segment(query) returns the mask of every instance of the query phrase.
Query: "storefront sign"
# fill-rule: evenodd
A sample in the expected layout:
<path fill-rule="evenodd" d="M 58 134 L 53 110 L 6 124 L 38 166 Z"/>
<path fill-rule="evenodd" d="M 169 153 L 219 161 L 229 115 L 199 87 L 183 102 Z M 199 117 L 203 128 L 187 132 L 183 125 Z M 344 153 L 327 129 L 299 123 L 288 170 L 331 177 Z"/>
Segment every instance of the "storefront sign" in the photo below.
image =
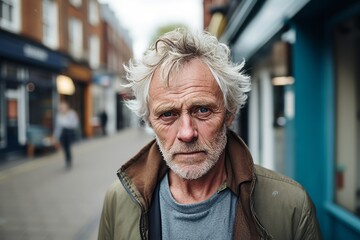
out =
<path fill-rule="evenodd" d="M 25 44 L 23 47 L 23 51 L 25 56 L 31 58 L 35 59 L 36 60 L 42 61 L 44 62 L 48 60 L 48 55 L 46 51 L 44 50 L 29 44 Z"/>
<path fill-rule="evenodd" d="M 0 31 L 0 57 L 6 59 L 10 59 L 18 61 L 27 64 L 38 65 L 49 68 L 60 70 L 67 68 L 68 64 L 68 60 L 60 53 L 49 49 L 26 38 L 12 34 Z"/>

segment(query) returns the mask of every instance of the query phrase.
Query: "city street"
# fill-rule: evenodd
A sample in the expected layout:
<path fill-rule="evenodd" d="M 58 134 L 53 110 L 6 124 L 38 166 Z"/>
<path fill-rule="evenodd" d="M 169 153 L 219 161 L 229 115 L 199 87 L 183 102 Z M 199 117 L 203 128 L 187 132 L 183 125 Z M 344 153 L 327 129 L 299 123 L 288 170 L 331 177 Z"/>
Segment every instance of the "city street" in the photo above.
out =
<path fill-rule="evenodd" d="M 73 147 L 73 166 L 71 170 L 66 170 L 62 151 L 32 159 L 28 159 L 12 166 L 1 166 L 0 171 L 0 239 L 7 240 L 69 240 L 92 240 L 97 238 L 98 226 L 104 195 L 109 185 L 117 179 L 116 172 L 118 168 L 152 138 L 150 134 L 140 129 L 128 129 L 111 136 L 95 138 L 78 143 Z"/>

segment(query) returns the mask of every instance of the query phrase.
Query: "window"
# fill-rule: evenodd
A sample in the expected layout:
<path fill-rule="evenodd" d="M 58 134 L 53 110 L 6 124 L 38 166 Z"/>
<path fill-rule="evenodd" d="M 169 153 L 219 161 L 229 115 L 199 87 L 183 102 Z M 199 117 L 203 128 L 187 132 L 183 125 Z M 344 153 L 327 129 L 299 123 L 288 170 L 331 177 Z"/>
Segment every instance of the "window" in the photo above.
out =
<path fill-rule="evenodd" d="M 88 10 L 88 19 L 89 23 L 93 25 L 97 25 L 99 22 L 99 12 L 97 2 L 93 0 L 91 0 L 89 1 Z"/>
<path fill-rule="evenodd" d="M 118 56 L 114 50 L 109 49 L 107 55 L 107 68 L 109 71 L 113 71 L 115 72 L 119 70 L 119 66 L 118 66 L 119 64 L 117 56 Z"/>
<path fill-rule="evenodd" d="M 74 18 L 70 18 L 69 21 L 69 51 L 72 56 L 77 59 L 81 59 L 83 56 L 83 27 L 82 22 L 78 19 Z"/>
<path fill-rule="evenodd" d="M 19 32 L 20 30 L 20 5 L 19 0 L 0 0 L 0 24 L 1 28 L 3 28 L 9 31 L 15 32 Z"/>
<path fill-rule="evenodd" d="M 335 53 L 336 93 L 336 139 L 335 188 L 335 202 L 360 217 L 360 175 L 358 174 L 360 171 L 360 81 L 359 83 L 360 72 L 358 67 L 360 63 L 360 44 L 358 36 L 359 29 L 358 18 L 354 18 L 339 25 L 334 32 Z"/>
<path fill-rule="evenodd" d="M 70 0 L 70 2 L 73 6 L 78 7 L 80 7 L 82 3 L 82 0 Z"/>
<path fill-rule="evenodd" d="M 51 73 L 41 70 L 34 68 L 29 68 L 28 70 L 29 80 L 26 86 L 28 94 L 28 107 L 29 111 L 28 122 L 29 125 L 40 125 L 47 128 L 48 130 L 52 129 L 53 125 L 52 98 L 52 90 L 54 83 L 54 77 Z"/>
<path fill-rule="evenodd" d="M 95 69 L 99 67 L 100 63 L 100 42 L 98 37 L 94 35 L 89 38 L 89 63 L 91 67 L 91 68 Z"/>
<path fill-rule="evenodd" d="M 58 26 L 58 10 L 56 2 L 53 0 L 43 0 L 43 40 L 44 44 L 51 48 L 57 48 L 59 43 Z"/>
<path fill-rule="evenodd" d="M 1 19 L 5 20 L 9 22 L 12 22 L 13 20 L 13 8 L 12 1 L 8 0 L 2 0 L 1 3 L 0 8 L 1 6 L 1 13 L 0 11 L 1 17 Z"/>

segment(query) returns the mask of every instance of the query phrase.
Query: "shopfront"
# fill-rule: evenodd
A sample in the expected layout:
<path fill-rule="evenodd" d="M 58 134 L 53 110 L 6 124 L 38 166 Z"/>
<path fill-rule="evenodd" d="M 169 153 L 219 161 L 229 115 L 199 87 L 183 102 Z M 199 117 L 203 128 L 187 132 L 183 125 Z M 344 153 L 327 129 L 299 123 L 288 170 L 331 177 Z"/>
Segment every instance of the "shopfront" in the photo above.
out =
<path fill-rule="evenodd" d="M 291 0 L 275 1 L 257 1 L 261 6 L 243 5 L 235 13 L 243 13 L 248 6 L 247 12 L 233 17 L 223 36 L 223 41 L 230 43 L 233 51 L 233 57 L 236 61 L 247 60 L 247 67 L 252 78 L 252 89 L 249 100 L 249 144 L 256 162 L 290 176 L 303 185 L 316 206 L 322 233 L 324 239 L 360 239 L 360 233 L 360 149 L 360 86 L 358 65 L 360 61 L 360 46 L 359 42 L 360 24 L 360 3 L 354 0 L 335 1 L 305 0 Z M 231 31 L 239 28 L 239 32 Z"/>
<path fill-rule="evenodd" d="M 53 128 L 55 107 L 57 103 L 57 96 L 55 84 L 55 80 L 58 73 L 66 67 L 66 60 L 63 56 L 40 45 L 17 36 L 0 31 L 0 55 L 1 59 L 0 64 L 0 153 L 2 161 L 13 155 L 21 155 L 25 152 L 25 148 L 28 141 L 28 133 L 31 128 L 36 127 L 43 129 L 46 133 L 51 134 Z"/>
<path fill-rule="evenodd" d="M 91 120 L 93 109 L 92 84 L 92 71 L 89 66 L 75 63 L 69 63 L 68 69 L 63 73 L 72 79 L 74 83 L 75 89 L 74 93 L 70 95 L 66 94 L 60 94 L 60 99 L 67 101 L 71 107 L 76 111 L 78 115 L 80 120 L 79 137 L 93 137 L 93 131 L 92 127 Z"/>

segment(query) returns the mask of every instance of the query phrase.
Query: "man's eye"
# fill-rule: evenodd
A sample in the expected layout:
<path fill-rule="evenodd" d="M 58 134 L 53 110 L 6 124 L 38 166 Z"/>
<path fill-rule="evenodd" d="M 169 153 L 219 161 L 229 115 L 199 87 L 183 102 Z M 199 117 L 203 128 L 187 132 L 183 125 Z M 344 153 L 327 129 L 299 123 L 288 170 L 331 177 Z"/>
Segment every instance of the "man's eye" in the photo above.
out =
<path fill-rule="evenodd" d="M 177 118 L 177 114 L 176 113 L 171 111 L 166 111 L 168 112 L 164 112 L 160 115 L 159 119 L 160 119 L 166 123 L 171 123 Z"/>
<path fill-rule="evenodd" d="M 194 116 L 195 116 L 200 119 L 204 119 L 208 118 L 211 114 L 211 110 L 210 108 L 201 106 L 202 107 L 198 107 L 194 113 L 193 112 Z"/>
<path fill-rule="evenodd" d="M 169 117 L 173 116 L 172 112 L 165 112 L 160 116 L 165 117 Z"/>
<path fill-rule="evenodd" d="M 205 113 L 209 112 L 209 109 L 205 107 L 201 107 L 197 110 L 201 113 Z"/>

